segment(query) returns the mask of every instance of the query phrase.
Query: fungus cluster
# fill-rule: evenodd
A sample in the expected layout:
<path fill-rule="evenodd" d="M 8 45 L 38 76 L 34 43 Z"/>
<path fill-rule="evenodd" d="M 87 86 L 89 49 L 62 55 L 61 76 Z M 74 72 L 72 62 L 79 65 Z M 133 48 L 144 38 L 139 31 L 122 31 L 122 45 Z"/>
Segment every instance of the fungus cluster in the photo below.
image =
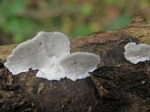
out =
<path fill-rule="evenodd" d="M 135 42 L 128 42 L 130 43 L 126 44 L 124 48 L 125 48 L 125 53 L 124 51 L 125 58 L 129 61 L 134 64 L 137 64 L 139 62 L 149 61 L 150 59 L 150 45 L 145 44 L 141 43 L 137 45 Z"/>
<path fill-rule="evenodd" d="M 36 75 L 37 77 L 44 78 L 50 80 L 59 80 L 66 77 L 69 78 L 74 81 L 78 79 L 81 79 L 86 77 L 89 76 L 88 72 L 91 72 L 95 70 L 100 62 L 100 57 L 97 55 L 92 53 L 82 52 L 70 53 L 70 42 L 67 36 L 62 33 L 58 32 L 44 32 L 42 31 L 37 34 L 33 39 L 26 41 L 18 45 L 7 58 L 7 60 L 5 64 L 4 64 L 6 68 L 8 68 L 10 72 L 14 75 L 16 75 L 22 72 L 25 72 L 29 70 L 29 68 L 32 68 L 33 70 L 37 69 L 39 70 Z"/>

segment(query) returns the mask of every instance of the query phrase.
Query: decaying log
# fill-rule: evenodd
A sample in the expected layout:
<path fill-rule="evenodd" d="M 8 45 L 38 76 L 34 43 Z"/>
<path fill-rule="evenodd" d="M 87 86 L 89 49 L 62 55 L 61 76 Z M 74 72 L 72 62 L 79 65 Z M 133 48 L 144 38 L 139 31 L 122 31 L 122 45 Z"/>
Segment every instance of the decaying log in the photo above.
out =
<path fill-rule="evenodd" d="M 124 27 L 124 28 L 112 31 L 104 31 L 96 32 L 90 35 L 77 37 L 71 40 L 71 52 L 82 51 L 95 53 L 101 57 L 101 62 L 98 66 L 98 69 L 91 73 L 90 72 L 90 77 L 80 80 L 75 81 L 75 82 L 68 79 L 63 79 L 60 81 L 50 81 L 43 79 L 38 78 L 34 75 L 37 71 L 30 70 L 29 72 L 19 74 L 16 76 L 12 76 L 10 72 L 5 68 L 3 64 L 7 56 L 16 45 L 6 46 L 1 46 L 0 49 L 0 99 L 0 111 L 5 112 L 70 112 L 150 112 L 150 62 L 145 62 L 139 63 L 135 65 L 127 61 L 124 57 L 124 46 L 129 42 L 133 41 L 137 43 L 146 43 L 150 45 L 150 23 L 145 21 L 141 16 L 137 16 L 132 19 L 132 23 Z"/>

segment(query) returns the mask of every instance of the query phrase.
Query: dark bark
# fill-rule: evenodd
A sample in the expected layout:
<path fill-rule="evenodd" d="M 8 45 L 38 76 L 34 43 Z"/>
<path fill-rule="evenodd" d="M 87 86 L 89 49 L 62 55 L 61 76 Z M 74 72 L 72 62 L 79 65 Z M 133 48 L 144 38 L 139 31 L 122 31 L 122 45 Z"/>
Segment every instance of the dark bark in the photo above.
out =
<path fill-rule="evenodd" d="M 35 75 L 36 71 L 31 70 L 26 73 L 22 73 L 16 76 L 12 76 L 6 69 L 3 65 L 5 59 L 15 45 L 9 49 L 5 46 L 1 47 L 0 52 L 1 65 L 0 66 L 0 107 L 1 107 L 0 111 L 9 112 L 50 112 L 48 111 L 57 112 L 149 112 L 150 110 L 150 62 L 145 62 L 139 63 L 135 65 L 127 61 L 124 57 L 124 47 L 128 42 L 133 41 L 139 43 L 145 43 L 150 44 L 150 23 L 146 22 L 141 16 L 137 16 L 133 18 L 132 23 L 124 27 L 124 28 L 112 31 L 102 31 L 94 33 L 90 35 L 74 38 L 76 39 L 71 39 L 71 51 L 74 52 L 79 51 L 92 52 L 99 55 L 101 58 L 101 62 L 98 66 L 98 69 L 89 74 L 92 76 L 85 79 L 75 81 L 75 82 L 68 79 L 64 79 L 60 81 L 50 81 L 43 79 L 36 78 Z"/>

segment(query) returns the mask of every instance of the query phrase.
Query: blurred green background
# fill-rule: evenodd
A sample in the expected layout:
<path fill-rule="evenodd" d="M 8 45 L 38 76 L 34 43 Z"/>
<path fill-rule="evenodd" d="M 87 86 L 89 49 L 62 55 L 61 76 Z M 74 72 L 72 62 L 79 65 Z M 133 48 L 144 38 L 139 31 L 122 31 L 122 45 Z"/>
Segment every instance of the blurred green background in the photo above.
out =
<path fill-rule="evenodd" d="M 0 0 L 0 45 L 5 44 L 18 43 L 34 37 L 39 31 L 48 31 L 46 32 L 58 31 L 62 32 L 71 38 L 78 36 L 86 35 L 96 31 L 105 30 L 111 30 L 120 28 L 130 23 L 133 16 L 137 14 L 142 14 L 147 18 L 145 19 L 150 19 L 150 15 L 148 15 L 150 11 L 150 0 Z"/>

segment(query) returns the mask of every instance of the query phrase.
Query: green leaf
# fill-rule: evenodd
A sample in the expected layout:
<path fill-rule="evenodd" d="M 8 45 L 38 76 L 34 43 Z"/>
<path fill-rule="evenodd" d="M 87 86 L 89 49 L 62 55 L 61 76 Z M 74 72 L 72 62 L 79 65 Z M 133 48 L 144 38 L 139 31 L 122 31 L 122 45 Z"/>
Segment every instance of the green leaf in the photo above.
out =
<path fill-rule="evenodd" d="M 88 3 L 84 3 L 81 7 L 81 11 L 80 9 L 82 15 L 85 17 L 89 17 L 91 15 L 93 8 L 92 4 Z"/>
<path fill-rule="evenodd" d="M 72 37 L 78 36 L 81 35 L 79 36 L 89 34 L 93 32 L 91 28 L 89 26 L 85 25 L 76 25 L 70 33 L 71 38 Z"/>
<path fill-rule="evenodd" d="M 130 23 L 131 21 L 131 17 L 123 15 L 121 16 L 120 16 L 109 22 L 105 25 L 105 29 L 107 30 L 111 30 L 118 29 L 125 26 L 125 25 Z"/>
<path fill-rule="evenodd" d="M 22 0 L 17 0 L 14 2 L 13 0 L 12 2 L 8 4 L 7 9 L 7 14 L 11 15 L 15 15 L 19 13 L 21 13 L 21 11 L 22 11 L 26 8 L 27 4 L 28 3 Z"/>
<path fill-rule="evenodd" d="M 21 34 L 14 34 L 12 40 L 14 43 L 19 43 L 23 41 L 23 38 Z"/>

